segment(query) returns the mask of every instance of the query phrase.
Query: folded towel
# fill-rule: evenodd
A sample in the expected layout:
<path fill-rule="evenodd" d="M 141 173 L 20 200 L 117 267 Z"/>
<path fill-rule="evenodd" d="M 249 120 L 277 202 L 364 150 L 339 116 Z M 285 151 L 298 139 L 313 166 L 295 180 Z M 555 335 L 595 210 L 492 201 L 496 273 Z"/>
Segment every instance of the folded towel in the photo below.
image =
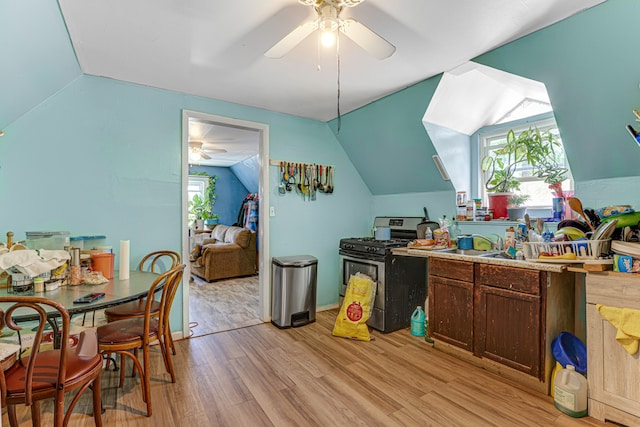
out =
<path fill-rule="evenodd" d="M 639 347 L 640 333 L 640 310 L 614 307 L 597 304 L 596 307 L 599 313 L 617 329 L 616 339 L 625 349 L 629 354 L 633 355 L 637 353 Z"/>

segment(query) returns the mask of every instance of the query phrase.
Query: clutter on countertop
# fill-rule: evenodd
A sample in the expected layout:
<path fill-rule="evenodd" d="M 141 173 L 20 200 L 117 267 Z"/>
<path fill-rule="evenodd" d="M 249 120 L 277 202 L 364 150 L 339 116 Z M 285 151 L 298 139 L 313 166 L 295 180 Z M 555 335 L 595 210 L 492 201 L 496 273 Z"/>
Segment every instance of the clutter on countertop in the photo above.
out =
<path fill-rule="evenodd" d="M 86 278 L 91 284 L 104 283 L 108 280 L 104 273 L 109 277 L 109 271 L 113 272 L 113 255 L 110 247 L 102 245 L 105 236 L 99 235 L 69 237 L 69 231 L 36 231 L 26 233 L 26 239 L 17 243 L 13 240 L 14 232 L 7 232 L 7 243 L 0 242 L 0 280 L 6 281 L 6 285 L 9 292 L 27 293 L 52 291 L 63 285 L 87 283 Z M 110 256 L 110 260 L 101 268 L 97 265 L 98 273 L 92 273 L 92 257 Z"/>

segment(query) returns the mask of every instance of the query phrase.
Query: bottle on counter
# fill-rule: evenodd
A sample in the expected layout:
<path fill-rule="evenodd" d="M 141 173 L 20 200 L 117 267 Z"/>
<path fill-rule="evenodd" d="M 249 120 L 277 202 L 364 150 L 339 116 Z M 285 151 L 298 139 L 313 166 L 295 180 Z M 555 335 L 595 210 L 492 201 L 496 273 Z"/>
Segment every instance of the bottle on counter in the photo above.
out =
<path fill-rule="evenodd" d="M 504 250 L 506 251 L 511 247 L 515 248 L 516 244 L 515 239 L 515 232 L 514 227 L 510 227 L 506 229 L 504 239 Z"/>
<path fill-rule="evenodd" d="M 80 248 L 71 248 L 70 274 L 69 283 L 71 285 L 80 285 L 82 282 L 82 276 L 81 263 Z"/>
<path fill-rule="evenodd" d="M 456 195 L 456 205 L 459 206 L 466 206 L 467 202 L 467 196 L 466 191 L 458 191 Z"/>
<path fill-rule="evenodd" d="M 425 239 L 433 239 L 433 233 L 430 227 L 427 227 L 426 231 L 425 232 Z"/>
<path fill-rule="evenodd" d="M 466 212 L 466 220 L 469 221 L 475 221 L 476 211 L 476 205 L 474 201 L 470 199 L 467 203 Z"/>

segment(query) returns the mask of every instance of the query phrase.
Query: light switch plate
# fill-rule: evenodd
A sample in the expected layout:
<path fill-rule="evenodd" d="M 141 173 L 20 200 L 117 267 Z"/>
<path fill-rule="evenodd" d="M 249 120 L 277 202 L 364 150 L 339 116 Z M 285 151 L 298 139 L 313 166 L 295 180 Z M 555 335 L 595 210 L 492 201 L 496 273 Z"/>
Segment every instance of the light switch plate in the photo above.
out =
<path fill-rule="evenodd" d="M 275 208 L 274 206 L 270 206 L 269 216 L 274 217 L 275 215 Z"/>

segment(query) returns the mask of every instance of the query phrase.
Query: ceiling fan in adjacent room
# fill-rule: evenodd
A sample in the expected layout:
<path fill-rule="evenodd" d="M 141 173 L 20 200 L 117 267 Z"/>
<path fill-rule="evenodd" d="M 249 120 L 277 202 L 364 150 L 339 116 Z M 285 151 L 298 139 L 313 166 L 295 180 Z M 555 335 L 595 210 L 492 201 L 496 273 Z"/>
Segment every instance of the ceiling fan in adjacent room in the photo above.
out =
<path fill-rule="evenodd" d="M 384 59 L 390 57 L 395 51 L 395 46 L 358 21 L 352 18 L 341 19 L 340 15 L 344 8 L 356 6 L 366 0 L 298 0 L 301 4 L 313 7 L 317 14 L 317 19 L 302 23 L 267 51 L 264 55 L 271 58 L 281 58 L 290 51 L 312 33 L 317 30 L 321 30 L 321 41 L 326 46 L 330 46 L 335 40 L 337 31 L 341 32 L 370 54 L 378 59 Z"/>
<path fill-rule="evenodd" d="M 228 151 L 224 149 L 214 148 L 203 148 L 203 141 L 195 141 L 191 140 L 193 141 L 189 141 L 189 161 L 197 161 L 202 159 L 206 160 L 210 160 L 211 158 L 208 154 L 221 153 L 225 153 Z"/>

